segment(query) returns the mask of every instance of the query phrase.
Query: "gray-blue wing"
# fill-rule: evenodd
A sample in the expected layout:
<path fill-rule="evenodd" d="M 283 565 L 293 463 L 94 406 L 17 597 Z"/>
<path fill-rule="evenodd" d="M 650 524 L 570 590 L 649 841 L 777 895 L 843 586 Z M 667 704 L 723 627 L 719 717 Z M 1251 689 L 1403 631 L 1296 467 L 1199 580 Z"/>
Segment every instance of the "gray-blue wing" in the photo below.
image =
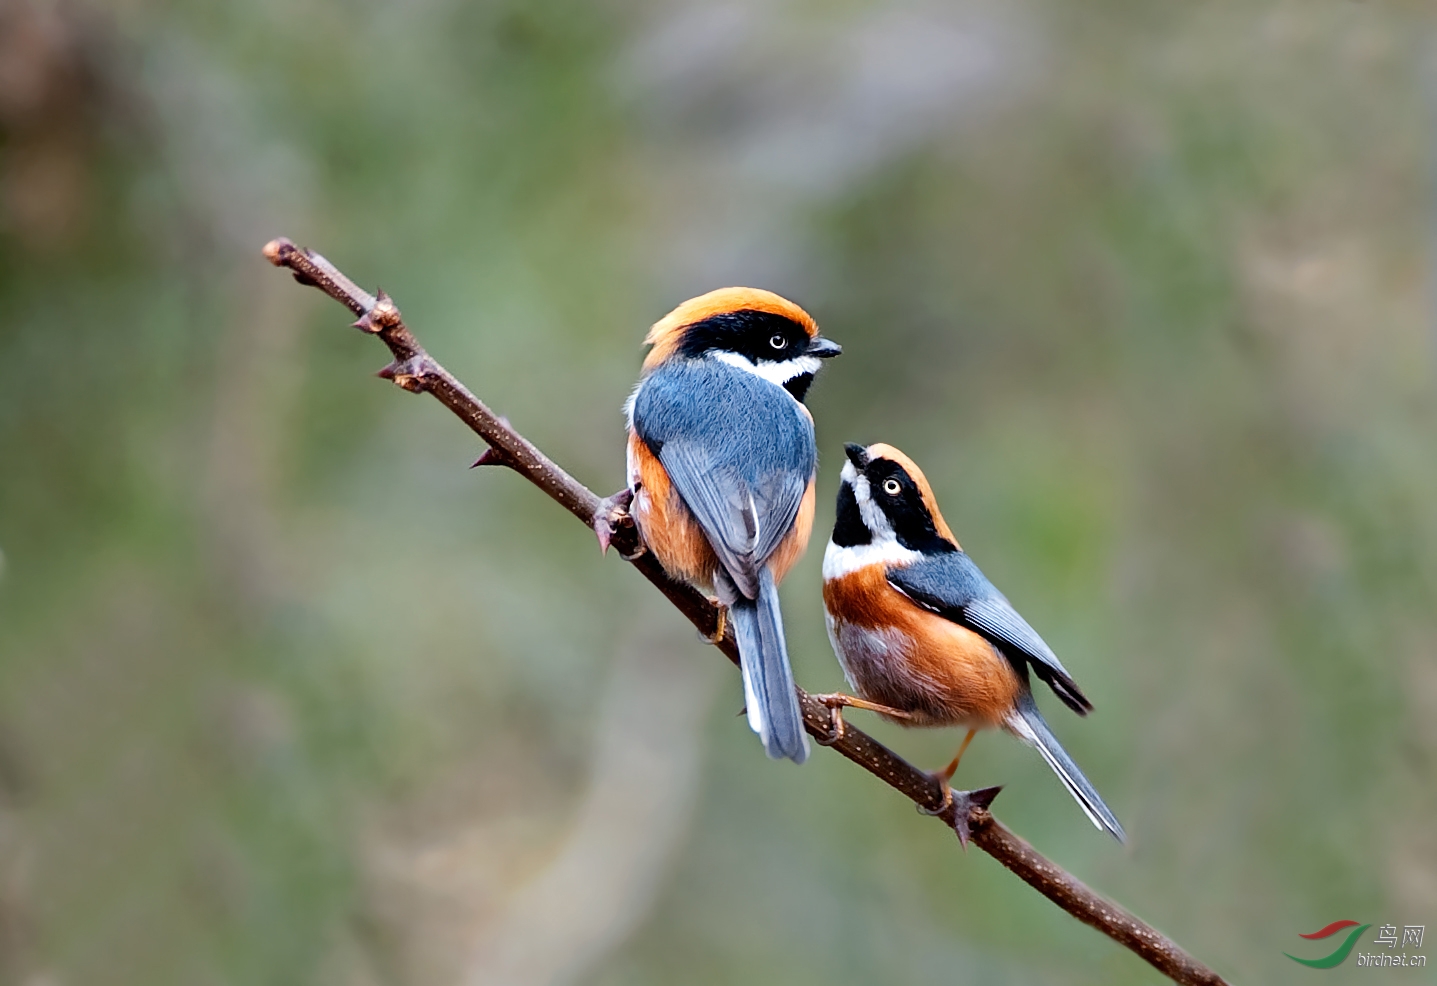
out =
<path fill-rule="evenodd" d="M 1038 677 L 1048 683 L 1063 702 L 1082 715 L 1091 710 L 1091 705 L 1049 646 L 991 583 L 966 553 L 959 551 L 928 557 L 911 565 L 888 569 L 888 582 L 920 605 L 982 635 L 996 646 L 1015 664 L 1028 663 Z"/>
<path fill-rule="evenodd" d="M 636 394 L 633 417 L 635 430 L 664 467 L 674 487 L 706 533 L 726 571 L 745 598 L 756 599 L 759 589 L 758 572 L 793 524 L 817 460 L 812 422 L 793 398 L 780 387 L 747 372 L 711 359 L 678 361 L 664 365 L 646 379 Z"/>

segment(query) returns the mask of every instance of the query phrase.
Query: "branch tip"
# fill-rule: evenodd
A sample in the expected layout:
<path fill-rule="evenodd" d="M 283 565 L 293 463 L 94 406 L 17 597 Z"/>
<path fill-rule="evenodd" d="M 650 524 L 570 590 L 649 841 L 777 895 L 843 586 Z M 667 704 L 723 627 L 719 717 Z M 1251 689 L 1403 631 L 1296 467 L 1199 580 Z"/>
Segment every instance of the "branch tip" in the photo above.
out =
<path fill-rule="evenodd" d="M 262 251 L 264 256 L 272 265 L 283 266 L 286 259 L 286 253 L 297 249 L 292 241 L 284 237 L 278 237 L 265 244 Z"/>

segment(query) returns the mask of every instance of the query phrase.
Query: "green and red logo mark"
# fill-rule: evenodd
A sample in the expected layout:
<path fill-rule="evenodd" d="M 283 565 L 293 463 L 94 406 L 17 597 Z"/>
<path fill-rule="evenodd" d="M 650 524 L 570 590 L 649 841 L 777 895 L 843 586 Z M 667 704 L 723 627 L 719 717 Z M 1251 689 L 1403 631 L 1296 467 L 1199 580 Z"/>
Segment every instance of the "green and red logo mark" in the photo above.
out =
<path fill-rule="evenodd" d="M 1321 969 L 1329 969 L 1338 966 L 1348 958 L 1361 934 L 1371 927 L 1370 923 L 1358 926 L 1358 922 L 1350 920 L 1336 921 L 1313 933 L 1300 935 L 1303 939 L 1315 940 L 1328 938 L 1348 928 L 1353 928 L 1342 943 L 1330 954 L 1324 957 L 1315 959 L 1303 959 L 1284 952 L 1292 960 L 1306 966 Z"/>

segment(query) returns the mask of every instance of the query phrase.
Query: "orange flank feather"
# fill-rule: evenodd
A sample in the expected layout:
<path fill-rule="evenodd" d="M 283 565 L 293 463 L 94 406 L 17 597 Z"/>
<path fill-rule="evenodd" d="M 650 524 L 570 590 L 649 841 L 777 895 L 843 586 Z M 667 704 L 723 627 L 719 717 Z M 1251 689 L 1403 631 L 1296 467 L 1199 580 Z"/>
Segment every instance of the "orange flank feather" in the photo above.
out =
<path fill-rule="evenodd" d="M 747 310 L 764 312 L 781 316 L 797 323 L 811 338 L 818 334 L 818 325 L 801 307 L 768 290 L 740 287 L 728 287 L 714 290 L 683 303 L 653 325 L 644 341 L 653 347 L 643 363 L 643 371 L 647 373 L 671 357 L 677 347 L 684 328 L 717 315 Z"/>
<path fill-rule="evenodd" d="M 815 513 L 816 483 L 814 479 L 810 479 L 792 528 L 778 545 L 769 561 L 769 566 L 773 572 L 775 584 L 780 583 L 786 574 L 805 551 L 810 538 Z"/>
<path fill-rule="evenodd" d="M 912 720 L 895 720 L 904 725 L 961 725 L 973 728 L 1001 727 L 1017 701 L 1022 684 L 1011 664 L 982 636 L 920 607 L 888 584 L 885 565 L 873 564 L 825 582 L 823 593 L 835 636 L 844 641 L 848 653 L 846 671 L 862 699 L 914 713 Z"/>
<path fill-rule="evenodd" d="M 868 447 L 867 451 L 872 459 L 887 459 L 898 463 L 917 486 L 927 509 L 939 534 L 955 546 L 962 548 L 943 518 L 938 506 L 936 497 L 925 475 L 912 459 L 893 446 L 883 443 L 878 443 Z"/>
<path fill-rule="evenodd" d="M 648 548 L 672 577 L 711 589 L 719 561 L 701 527 L 673 487 L 664 467 L 637 435 L 629 435 L 630 454 L 639 480 L 632 507 Z M 778 545 L 768 562 L 778 584 L 804 552 L 810 538 L 816 506 L 816 483 L 810 480 L 791 530 Z"/>
<path fill-rule="evenodd" d="M 637 435 L 632 432 L 629 436 L 629 454 L 636 467 L 638 482 L 632 507 L 648 548 L 673 578 L 711 589 L 718 560 L 701 527 L 673 488 L 665 468 Z"/>

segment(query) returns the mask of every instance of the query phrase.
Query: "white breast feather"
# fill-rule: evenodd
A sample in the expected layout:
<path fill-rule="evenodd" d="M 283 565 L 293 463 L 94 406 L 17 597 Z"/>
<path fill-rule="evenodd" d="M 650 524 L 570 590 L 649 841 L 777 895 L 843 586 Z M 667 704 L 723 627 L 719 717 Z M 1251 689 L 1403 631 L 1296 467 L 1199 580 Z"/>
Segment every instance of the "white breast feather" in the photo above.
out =
<path fill-rule="evenodd" d="M 905 548 L 894 539 L 883 541 L 875 540 L 868 544 L 845 547 L 836 546 L 830 539 L 825 550 L 822 573 L 825 581 L 838 578 L 874 564 L 882 564 L 886 566 L 905 566 L 923 559 L 921 553 Z"/>

